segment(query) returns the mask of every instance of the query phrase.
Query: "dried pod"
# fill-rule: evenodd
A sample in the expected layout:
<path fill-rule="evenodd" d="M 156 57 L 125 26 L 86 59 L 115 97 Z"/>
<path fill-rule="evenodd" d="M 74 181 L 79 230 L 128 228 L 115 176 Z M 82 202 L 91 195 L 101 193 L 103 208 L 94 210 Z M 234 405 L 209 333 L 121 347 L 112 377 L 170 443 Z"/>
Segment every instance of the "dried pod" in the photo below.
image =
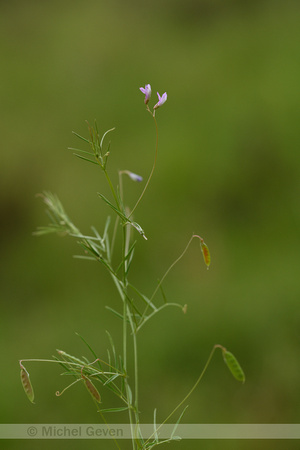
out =
<path fill-rule="evenodd" d="M 24 390 L 29 400 L 33 403 L 34 403 L 34 394 L 32 385 L 30 380 L 29 375 L 25 368 L 21 365 L 21 373 L 20 371 L 21 380 Z"/>
<path fill-rule="evenodd" d="M 92 382 L 88 378 L 84 377 L 83 377 L 85 385 L 88 390 L 94 399 L 95 400 L 99 403 L 101 403 L 101 399 L 100 394 L 97 389 Z"/>

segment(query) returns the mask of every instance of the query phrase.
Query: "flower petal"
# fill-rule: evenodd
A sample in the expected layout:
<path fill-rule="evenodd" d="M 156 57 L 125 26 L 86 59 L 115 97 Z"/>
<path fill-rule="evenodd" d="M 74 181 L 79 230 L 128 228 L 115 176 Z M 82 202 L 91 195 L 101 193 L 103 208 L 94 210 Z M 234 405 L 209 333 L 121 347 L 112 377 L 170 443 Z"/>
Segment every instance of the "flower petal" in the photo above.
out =
<path fill-rule="evenodd" d="M 140 89 L 143 94 L 145 94 L 145 99 L 144 101 L 146 105 L 148 103 L 151 96 L 151 86 L 152 85 L 148 84 L 144 86 L 146 87 L 145 88 L 141 87 Z"/>
<path fill-rule="evenodd" d="M 159 101 L 158 102 L 154 107 L 153 109 L 155 110 L 156 109 L 165 103 L 167 99 L 167 93 L 165 92 L 162 96 L 157 92 L 158 97 Z"/>

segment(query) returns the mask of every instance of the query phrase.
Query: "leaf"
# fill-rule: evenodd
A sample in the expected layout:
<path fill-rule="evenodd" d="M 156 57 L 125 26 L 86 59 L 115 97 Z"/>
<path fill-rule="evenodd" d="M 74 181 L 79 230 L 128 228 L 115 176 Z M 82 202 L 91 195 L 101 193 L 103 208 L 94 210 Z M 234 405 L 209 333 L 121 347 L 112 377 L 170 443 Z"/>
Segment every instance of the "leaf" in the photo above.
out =
<path fill-rule="evenodd" d="M 106 309 L 110 311 L 114 314 L 119 318 L 123 320 L 123 318 L 122 314 L 119 313 L 110 307 L 109 306 L 105 306 Z M 129 323 L 129 321 L 127 318 L 127 322 Z"/>
<path fill-rule="evenodd" d="M 126 273 L 127 276 L 133 259 L 134 253 L 134 248 L 136 244 L 137 241 L 133 241 L 135 242 L 132 245 L 132 246 L 128 252 L 126 256 L 126 260 L 128 257 L 128 261 Z"/>
<path fill-rule="evenodd" d="M 80 139 L 84 141 L 89 144 L 90 144 L 90 141 L 89 140 L 85 138 L 73 131 L 72 133 Z"/>
<path fill-rule="evenodd" d="M 147 236 L 146 238 L 144 231 L 140 225 L 138 223 L 134 222 L 129 222 L 131 226 L 133 226 L 140 234 L 145 240 L 147 240 Z"/>
<path fill-rule="evenodd" d="M 73 371 L 75 372 L 67 371 L 69 372 L 64 372 L 59 375 L 64 376 L 76 376 L 74 377 L 78 378 L 79 371 Z"/>
<path fill-rule="evenodd" d="M 110 383 L 116 379 L 116 378 L 120 376 L 120 375 L 121 374 L 117 373 L 113 375 L 108 379 L 107 380 L 103 385 L 104 386 Z"/>
<path fill-rule="evenodd" d="M 185 413 L 185 412 L 188 407 L 188 405 L 187 405 L 182 412 L 177 421 L 175 425 L 171 434 L 171 435 L 170 439 L 172 440 L 173 439 L 178 440 L 176 439 L 181 439 L 180 437 L 176 436 L 175 437 L 175 432 L 182 418 Z"/>
<path fill-rule="evenodd" d="M 242 368 L 241 367 L 236 358 L 233 354 L 225 349 L 223 349 L 222 352 L 224 360 L 229 369 L 232 374 L 238 381 L 245 382 L 245 375 Z"/>
<path fill-rule="evenodd" d="M 112 413 L 116 412 L 120 412 L 125 411 L 129 409 L 128 407 L 117 407 L 115 408 L 101 409 L 100 412 L 103 413 L 112 412 Z"/>
<path fill-rule="evenodd" d="M 132 313 L 132 317 L 135 321 L 135 322 L 137 326 L 136 319 L 138 317 L 142 317 L 142 314 L 137 307 L 134 302 L 134 300 L 129 297 L 127 293 L 125 293 L 126 298 L 128 301 L 128 302 L 132 308 L 135 312 L 136 313 Z"/>
<path fill-rule="evenodd" d="M 73 362 L 79 365 L 80 366 L 85 366 L 85 362 L 81 360 L 80 359 L 68 354 L 65 352 L 61 350 L 57 349 L 58 354 L 67 362 Z"/>
<path fill-rule="evenodd" d="M 127 400 L 128 404 L 131 405 L 132 403 L 132 392 L 130 387 L 128 383 L 127 385 L 127 395 L 128 393 Z"/>
<path fill-rule="evenodd" d="M 73 258 L 78 259 L 88 260 L 91 261 L 95 261 L 95 257 L 92 257 L 80 255 L 73 255 Z"/>
<path fill-rule="evenodd" d="M 67 371 L 67 372 L 61 374 L 61 375 L 65 375 L 69 373 L 77 378 L 78 378 L 78 373 L 75 368 L 68 363 L 64 363 L 61 361 L 54 355 L 53 357 L 55 361 L 57 361 L 59 365 Z"/>
<path fill-rule="evenodd" d="M 158 442 L 159 440 L 157 432 L 156 418 L 156 414 L 157 410 L 155 407 L 154 412 L 153 422 L 154 432 L 154 438 L 155 442 Z"/>
<path fill-rule="evenodd" d="M 155 311 L 157 311 L 157 309 L 155 305 L 144 295 L 133 285 L 130 283 L 128 283 L 128 286 L 135 291 L 142 300 Z"/>
<path fill-rule="evenodd" d="M 106 329 L 106 332 L 108 336 L 112 350 L 113 355 L 114 359 L 114 367 L 117 368 L 118 362 L 116 355 L 116 353 L 114 343 L 111 335 Z"/>
<path fill-rule="evenodd" d="M 115 126 L 114 128 L 108 130 L 103 134 L 100 144 L 101 151 L 102 150 L 103 142 L 106 135 L 110 132 L 115 130 Z"/>
<path fill-rule="evenodd" d="M 95 352 L 84 338 L 77 332 L 75 334 L 78 336 L 87 347 L 90 351 L 95 359 L 96 361 L 96 359 L 99 361 L 97 361 L 100 368 L 102 371 L 102 366 L 97 356 Z"/>
<path fill-rule="evenodd" d="M 164 303 L 167 304 L 168 302 L 166 296 L 162 287 L 162 284 L 159 279 L 158 282 L 159 284 L 158 285 L 160 289 L 161 293 L 163 297 Z"/>
<path fill-rule="evenodd" d="M 89 236 L 90 235 L 76 234 L 70 233 L 70 236 L 83 239 L 89 241 L 99 241 L 99 237 Z M 102 242 L 99 244 L 103 245 Z"/>
<path fill-rule="evenodd" d="M 88 242 L 87 243 L 84 241 L 78 241 L 78 244 L 83 247 L 86 252 L 88 252 L 94 256 L 94 260 L 95 259 L 99 260 L 97 259 L 103 260 L 103 259 L 98 251 Z"/>
<path fill-rule="evenodd" d="M 87 154 L 91 156 L 94 156 L 94 154 L 89 151 L 86 151 L 81 149 L 70 147 L 67 148 L 70 150 L 75 151 Z"/>
<path fill-rule="evenodd" d="M 128 220 L 126 216 L 110 202 L 103 194 L 99 193 L 98 194 L 102 200 L 104 200 L 111 208 L 112 209 L 119 215 L 124 222 L 128 222 Z"/>
<path fill-rule="evenodd" d="M 100 164 L 96 161 L 94 161 L 81 155 L 74 153 L 75 156 L 81 159 L 97 165 Z"/>
<path fill-rule="evenodd" d="M 108 233 L 108 229 L 110 225 L 110 216 L 108 216 L 106 220 L 105 226 L 104 229 L 103 238 L 103 242 L 105 241 Z M 92 228 L 94 232 L 97 237 L 98 237 L 98 235 L 100 240 L 101 238 L 98 233 L 96 229 L 94 227 Z"/>
<path fill-rule="evenodd" d="M 126 272 L 127 275 L 130 266 L 134 251 L 134 247 L 135 247 L 137 241 L 133 241 L 135 242 L 133 243 L 125 256 L 124 261 L 123 259 L 117 268 L 115 272 L 118 273 L 118 272 L 128 259 L 129 259 Z"/>
<path fill-rule="evenodd" d="M 65 231 L 62 227 L 54 224 L 50 224 L 49 226 L 45 226 L 37 227 L 37 230 L 33 232 L 33 235 L 36 236 L 40 236 L 52 233 L 57 233 Z"/>

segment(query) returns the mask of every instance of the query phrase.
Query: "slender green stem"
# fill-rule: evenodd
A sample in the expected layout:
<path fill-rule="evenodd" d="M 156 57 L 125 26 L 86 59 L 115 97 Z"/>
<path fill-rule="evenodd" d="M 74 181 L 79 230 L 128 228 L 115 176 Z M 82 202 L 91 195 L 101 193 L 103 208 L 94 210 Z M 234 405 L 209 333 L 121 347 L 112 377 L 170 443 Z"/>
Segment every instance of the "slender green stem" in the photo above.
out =
<path fill-rule="evenodd" d="M 126 300 L 124 296 L 123 305 L 123 363 L 125 372 L 127 372 L 127 323 Z"/>
<path fill-rule="evenodd" d="M 112 193 L 116 203 L 117 206 L 120 210 L 120 206 L 119 201 L 114 188 L 111 181 L 109 176 L 106 170 L 106 169 L 103 168 L 103 170 L 105 174 L 107 180 Z"/>
<path fill-rule="evenodd" d="M 175 307 L 179 307 L 182 311 L 184 307 L 181 305 L 177 303 L 165 303 L 165 304 L 161 306 L 155 310 L 150 314 L 148 316 L 144 317 L 143 321 L 139 324 L 136 330 L 136 333 L 141 329 L 144 324 L 156 314 L 162 310 L 163 309 L 170 306 Z"/>
<path fill-rule="evenodd" d="M 97 411 L 99 412 L 102 418 L 102 419 L 106 425 L 108 429 L 109 431 L 110 429 L 109 424 L 107 422 L 102 412 L 100 411 L 102 410 Z M 118 449 L 121 450 L 121 448 L 118 444 L 117 440 L 113 437 L 114 442 Z"/>
<path fill-rule="evenodd" d="M 23 359 L 19 361 L 21 362 L 19 363 L 26 362 L 42 362 L 57 363 L 59 364 L 66 361 L 63 360 L 63 361 L 56 360 L 40 359 Z M 73 365 L 80 366 L 80 365 L 81 364 L 77 363 L 68 362 L 69 365 Z"/>
<path fill-rule="evenodd" d="M 139 324 L 138 329 L 140 329 L 145 320 L 145 317 L 150 304 L 154 298 L 157 292 L 167 276 L 172 269 L 181 259 L 185 254 L 189 247 L 192 241 L 195 237 L 199 238 L 198 237 L 197 235 L 193 235 L 190 239 L 184 250 L 178 258 L 173 262 L 165 273 L 155 289 L 144 311 L 143 315 L 140 320 Z"/>
<path fill-rule="evenodd" d="M 135 408 L 136 420 L 138 424 L 139 422 L 139 398 L 138 379 L 138 360 L 137 341 L 137 337 L 135 331 L 133 334 L 133 338 L 134 358 L 134 363 L 135 383 Z"/>
<path fill-rule="evenodd" d="M 152 301 L 160 287 L 169 273 L 173 268 L 182 258 L 184 256 L 190 245 L 195 236 L 194 234 L 190 239 L 184 250 L 181 254 L 170 266 L 163 276 L 153 293 L 150 299 L 150 303 Z"/>
<path fill-rule="evenodd" d="M 130 218 L 139 204 L 142 199 L 149 184 L 153 175 L 156 165 L 158 149 L 158 129 L 157 122 L 155 116 L 151 114 L 154 120 L 156 132 L 156 145 L 154 162 L 153 166 L 147 181 L 143 190 L 139 198 L 131 212 L 128 218 Z M 151 111 L 148 108 L 149 112 Z"/>
<path fill-rule="evenodd" d="M 156 433 L 173 415 L 186 401 L 194 391 L 202 379 L 210 363 L 216 348 L 224 348 L 216 343 L 213 348 L 203 369 L 200 375 L 191 389 L 188 393 L 183 399 L 174 409 L 167 417 L 158 427 L 156 430 Z M 146 440 L 145 444 L 153 437 L 155 433 L 154 433 Z"/>
<path fill-rule="evenodd" d="M 120 219 L 118 215 L 116 218 L 114 227 L 113 232 L 111 243 L 111 255 L 113 255 L 114 248 L 116 236 L 117 234 L 117 228 L 119 223 L 119 219 Z"/>
<path fill-rule="evenodd" d="M 126 277 L 125 262 L 123 265 L 123 320 L 123 362 L 125 371 L 127 372 L 127 313 L 126 294 L 127 287 L 126 284 Z M 125 257 L 126 235 L 126 226 L 123 225 L 123 231 L 122 252 L 122 257 L 123 261 L 125 261 Z"/>
<path fill-rule="evenodd" d="M 123 222 L 122 249 L 122 258 L 124 262 L 123 267 L 123 284 L 122 288 L 123 308 L 123 359 L 124 369 L 127 374 L 127 321 L 132 320 L 130 312 L 127 303 L 127 287 L 128 283 L 127 276 L 127 267 L 126 254 L 128 250 L 129 240 L 128 234 L 130 231 L 127 226 Z M 136 446 L 134 436 L 134 431 L 133 424 L 134 424 L 132 408 L 132 403 L 129 408 L 129 419 L 131 427 L 132 440 L 132 444 L 133 450 L 135 450 Z M 125 378 L 125 385 L 128 402 L 131 397 L 129 384 L 127 378 Z"/>
<path fill-rule="evenodd" d="M 127 338 L 127 321 L 129 321 L 133 342 L 134 366 L 134 402 L 135 424 L 138 425 L 139 423 L 138 389 L 138 361 L 137 340 L 134 322 L 133 324 L 132 316 L 129 305 L 127 302 L 127 295 L 128 277 L 127 279 L 128 261 L 126 257 L 129 250 L 131 228 L 127 225 L 123 224 L 123 240 L 122 244 L 123 270 L 123 294 L 124 298 L 123 303 L 123 351 L 124 365 L 126 371 L 126 345 L 124 342 Z M 133 450 L 135 449 L 137 444 L 134 438 L 133 429 L 133 418 L 131 409 L 129 409 L 129 417 L 131 426 Z M 122 174 L 119 174 L 120 197 L 123 204 L 123 197 Z M 129 388 L 127 381 L 126 382 L 126 388 Z"/>
<path fill-rule="evenodd" d="M 134 407 L 135 411 L 136 423 L 137 425 L 139 422 L 139 404 L 138 397 L 139 399 L 138 378 L 138 358 L 137 341 L 137 337 L 135 328 L 130 311 L 128 311 L 129 322 L 131 327 L 132 334 L 133 340 L 134 365 L 134 381 L 135 385 L 134 394 Z"/>

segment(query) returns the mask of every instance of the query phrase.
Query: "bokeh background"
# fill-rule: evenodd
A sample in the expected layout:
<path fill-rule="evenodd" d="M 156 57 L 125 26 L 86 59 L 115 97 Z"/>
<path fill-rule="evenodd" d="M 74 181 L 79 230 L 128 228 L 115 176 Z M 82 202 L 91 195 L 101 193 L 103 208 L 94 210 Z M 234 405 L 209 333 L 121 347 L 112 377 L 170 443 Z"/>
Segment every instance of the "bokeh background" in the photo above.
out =
<path fill-rule="evenodd" d="M 168 91 L 168 102 L 158 111 L 159 145 L 157 168 L 150 187 L 135 215 L 147 233 L 148 241 L 140 239 L 132 272 L 132 281 L 149 295 L 157 281 L 182 251 L 193 232 L 204 237 L 213 257 L 210 271 L 206 270 L 196 241 L 165 281 L 165 292 L 170 300 L 189 304 L 186 316 L 178 310 L 165 310 L 143 329 L 140 336 L 141 421 L 151 423 L 154 408 L 158 408 L 158 422 L 184 397 L 201 371 L 214 343 L 223 344 L 237 356 L 248 377 L 244 386 L 235 381 L 225 367 L 220 354 L 216 354 L 204 378 L 191 398 L 183 421 L 187 423 L 299 423 L 300 416 L 299 201 L 300 10 L 299 1 L 231 0 L 76 1 L 25 2 L 14 0 L 0 4 L 1 193 L 1 423 L 97 423 L 100 419 L 87 392 L 78 384 L 58 399 L 53 393 L 67 385 L 58 367 L 48 364 L 27 363 L 36 394 L 36 405 L 30 405 L 19 382 L 19 358 L 50 358 L 58 348 L 80 356 L 89 353 L 75 333 L 80 333 L 100 355 L 105 355 L 108 344 L 105 330 L 109 330 L 121 352 L 119 321 L 104 308 L 107 304 L 117 308 L 119 301 L 109 277 L 100 265 L 71 258 L 79 250 L 71 239 L 31 236 L 37 226 L 48 224 L 42 201 L 34 196 L 44 190 L 55 191 L 78 227 L 87 234 L 92 224 L 102 231 L 108 211 L 96 192 L 108 193 L 102 174 L 95 167 L 75 158 L 67 148 L 81 145 L 71 131 L 87 136 L 85 120 L 97 120 L 101 132 L 116 126 L 111 136 L 110 174 L 116 182 L 118 169 L 128 169 L 147 177 L 153 163 L 156 131 L 138 88 L 150 82 L 154 93 Z M 171 443 L 167 448 L 210 449 L 286 449 L 286 441 L 220 441 Z M 115 448 L 112 441 L 60 441 L 59 449 Z M 54 441 L 7 441 L 4 448 L 55 448 L 59 443 Z M 127 203 L 133 206 L 143 187 L 125 182 Z M 113 423 L 124 423 L 128 417 L 121 414 L 108 418 Z M 108 406 L 113 402 L 108 392 L 102 391 L 103 403 Z M 297 441 L 289 441 L 289 448 L 299 448 Z"/>

